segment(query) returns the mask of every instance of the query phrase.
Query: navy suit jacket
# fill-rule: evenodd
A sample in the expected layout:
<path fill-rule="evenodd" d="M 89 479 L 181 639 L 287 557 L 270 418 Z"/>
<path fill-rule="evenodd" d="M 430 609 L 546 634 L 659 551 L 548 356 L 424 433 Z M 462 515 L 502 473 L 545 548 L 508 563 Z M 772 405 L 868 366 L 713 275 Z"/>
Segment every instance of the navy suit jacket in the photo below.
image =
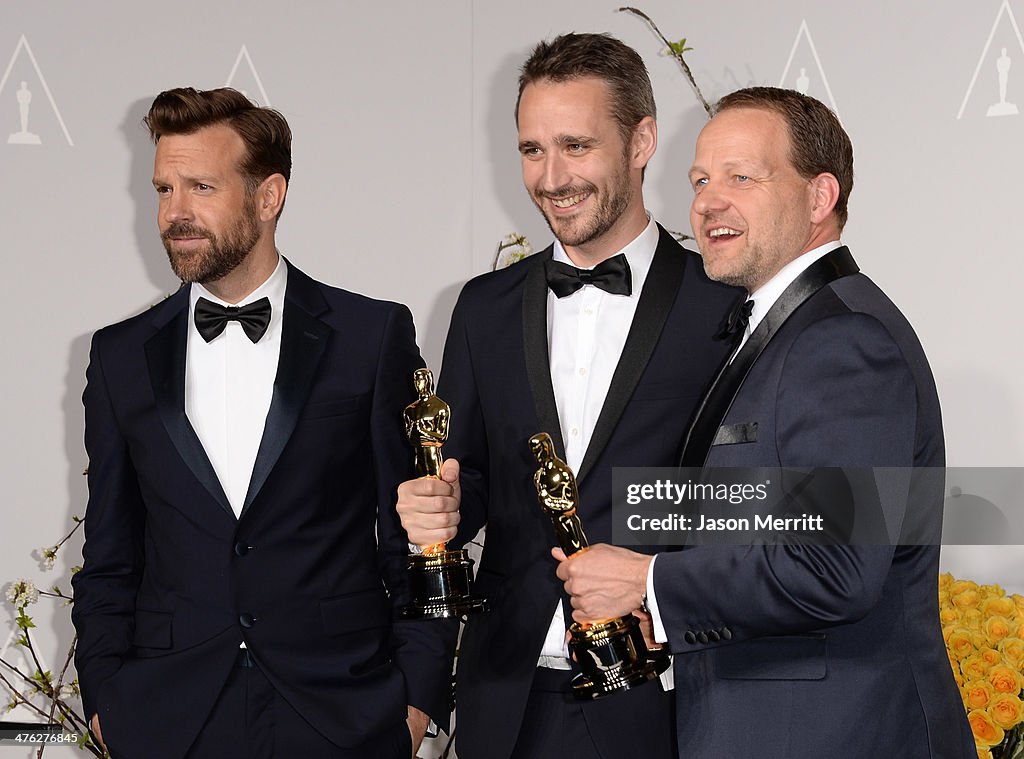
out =
<path fill-rule="evenodd" d="M 84 568 L 76 575 L 73 617 L 79 636 L 76 659 L 87 716 L 98 711 L 105 741 L 122 756 L 156 758 L 182 757 L 199 732 L 233 666 L 242 640 L 276 689 L 322 734 L 341 746 L 352 746 L 390 730 L 405 730 L 406 704 L 415 705 L 446 725 L 450 671 L 444 662 L 454 625 L 394 621 L 396 607 L 405 601 L 406 536 L 394 510 L 396 484 L 412 476 L 411 453 L 402 428 L 402 408 L 414 399 L 411 375 L 421 364 L 410 313 L 404 306 L 370 299 L 320 284 L 289 264 L 279 365 L 266 425 L 241 517 L 236 518 L 184 409 L 188 286 L 142 314 L 95 333 L 84 395 L 89 476 Z"/>
<path fill-rule="evenodd" d="M 797 756 L 957 758 L 976 756 L 941 635 L 937 597 L 938 545 L 875 545 L 704 546 L 658 556 L 655 566 L 655 595 L 675 658 L 680 755 L 700 759 L 751 756 L 782 759 Z M 769 312 L 734 361 L 754 360 L 730 404 L 700 412 L 725 429 L 757 430 L 751 435 L 716 435 L 717 445 L 684 452 L 684 460 L 704 459 L 708 467 L 943 467 L 944 451 L 939 404 L 929 365 L 913 329 L 891 301 L 865 276 L 855 272 L 827 283 L 779 324 Z M 886 519 L 898 531 L 908 499 L 906 495 L 883 503 Z M 942 491 L 910 494 L 915 503 L 931 498 L 933 520 L 941 521 Z M 823 266 L 849 254 L 843 247 L 822 259 Z M 758 356 L 744 355 L 754 349 L 774 330 Z M 693 429 L 710 421 L 699 417 Z"/>
<path fill-rule="evenodd" d="M 541 430 L 552 435 L 559 455 L 565 457 L 548 362 L 546 261 L 552 254 L 550 248 L 504 270 L 483 275 L 466 284 L 453 313 L 437 392 L 452 408 L 451 432 L 444 454 L 461 462 L 462 505 L 458 542 L 472 539 L 485 523 L 488 529 L 475 587 L 490 600 L 491 612 L 469 618 L 459 651 L 457 677 L 458 755 L 506 759 L 515 745 L 541 648 L 557 602 L 568 603 L 549 551 L 556 541 L 550 521 L 539 505 L 532 477 L 538 467 L 527 440 Z M 728 345 L 713 339 L 738 291 L 707 280 L 697 255 L 684 250 L 663 230 L 624 348 L 578 476 L 582 525 L 591 543 L 611 541 L 611 479 L 613 466 L 669 466 L 675 461 L 685 431 L 704 390 L 725 357 Z M 584 705 L 584 716 L 603 751 L 622 752 L 636 749 L 641 731 L 651 731 L 671 751 L 671 713 L 668 698 L 657 683 Z"/>

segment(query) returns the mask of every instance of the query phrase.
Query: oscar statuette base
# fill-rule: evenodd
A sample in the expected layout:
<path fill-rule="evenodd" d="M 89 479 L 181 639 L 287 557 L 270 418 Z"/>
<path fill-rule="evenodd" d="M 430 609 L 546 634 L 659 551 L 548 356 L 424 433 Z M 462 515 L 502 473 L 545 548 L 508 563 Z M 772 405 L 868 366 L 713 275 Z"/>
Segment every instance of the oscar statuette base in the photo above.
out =
<path fill-rule="evenodd" d="M 487 610 L 487 601 L 472 593 L 472 562 L 466 550 L 447 550 L 432 554 L 409 554 L 407 567 L 411 587 L 412 601 L 402 609 L 402 617 L 409 619 L 427 619 L 456 618 Z"/>
<path fill-rule="evenodd" d="M 576 700 L 588 701 L 638 687 L 659 677 L 670 665 L 670 658 L 666 652 L 649 650 L 640 629 L 639 621 L 633 614 L 619 618 L 586 624 L 574 623 L 570 626 L 569 652 L 581 672 L 572 679 L 571 692 Z"/>

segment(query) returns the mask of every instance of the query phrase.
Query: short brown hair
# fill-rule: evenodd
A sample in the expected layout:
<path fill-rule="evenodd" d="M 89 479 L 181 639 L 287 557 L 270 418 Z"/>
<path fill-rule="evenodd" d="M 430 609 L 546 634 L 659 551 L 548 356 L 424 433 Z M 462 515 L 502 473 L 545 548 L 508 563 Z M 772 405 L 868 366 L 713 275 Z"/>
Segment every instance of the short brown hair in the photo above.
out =
<path fill-rule="evenodd" d="M 839 194 L 834 210 L 840 232 L 848 219 L 848 200 L 854 183 L 853 150 L 851 141 L 835 114 L 819 100 L 793 90 L 771 87 L 751 87 L 734 92 L 721 98 L 714 108 L 716 114 L 725 110 L 745 108 L 768 110 L 781 116 L 786 124 L 791 144 L 790 161 L 800 176 L 810 179 L 822 173 L 831 173 L 839 182 Z"/>
<path fill-rule="evenodd" d="M 148 127 L 152 141 L 156 144 L 163 135 L 191 134 L 205 127 L 222 124 L 228 126 L 238 134 L 246 146 L 246 153 L 239 168 L 252 192 L 269 176 L 280 173 L 289 182 L 292 164 L 291 155 L 291 130 L 283 115 L 271 108 L 257 106 L 241 93 L 231 88 L 221 88 L 203 91 L 187 87 L 167 90 L 157 96 L 143 122 Z"/>
<path fill-rule="evenodd" d="M 561 82 L 589 76 L 605 81 L 609 89 L 611 114 L 615 118 L 624 141 L 628 144 L 639 122 L 648 116 L 656 119 L 656 107 L 649 75 L 642 58 L 630 47 L 608 34 L 569 33 L 538 44 L 520 70 L 518 95 L 516 103 L 515 116 L 518 124 L 519 105 L 523 91 L 528 84 L 545 80 Z"/>

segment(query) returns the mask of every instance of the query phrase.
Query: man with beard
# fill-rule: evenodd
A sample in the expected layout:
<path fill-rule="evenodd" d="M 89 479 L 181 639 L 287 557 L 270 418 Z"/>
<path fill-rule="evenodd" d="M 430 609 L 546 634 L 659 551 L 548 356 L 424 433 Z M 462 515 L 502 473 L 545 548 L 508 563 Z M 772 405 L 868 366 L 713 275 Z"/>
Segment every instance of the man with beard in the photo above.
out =
<path fill-rule="evenodd" d="M 683 249 L 646 213 L 642 195 L 643 173 L 658 144 L 654 99 L 647 72 L 637 52 L 605 34 L 568 34 L 538 45 L 521 69 L 516 113 L 524 184 L 557 239 L 551 247 L 511 267 L 473 279 L 462 291 L 451 321 L 437 394 L 451 406 L 452 416 L 442 479 L 405 482 L 399 489 L 399 512 L 413 542 L 423 545 L 452 540 L 460 546 L 488 526 L 476 589 L 490 601 L 491 612 L 470 617 L 459 649 L 456 698 L 458 723 L 457 752 L 462 759 L 543 759 L 629 755 L 674 757 L 671 694 L 655 681 L 624 694 L 586 703 L 572 702 L 567 694 L 574 673 L 566 652 L 566 603 L 549 550 L 556 540 L 549 520 L 539 505 L 532 478 L 537 466 L 527 441 L 537 432 L 549 432 L 559 454 L 577 472 L 582 522 L 591 541 L 611 538 L 611 475 L 613 466 L 667 466 L 673 464 L 698 400 L 726 354 L 727 345 L 713 338 L 737 291 L 708 281 L 695 254 Z"/>
<path fill-rule="evenodd" d="M 315 282 L 278 254 L 274 234 L 287 192 L 291 166 L 291 132 L 283 116 L 227 88 L 205 92 L 184 87 L 159 94 L 145 120 L 156 146 L 153 182 L 159 200 L 158 226 L 172 266 L 184 284 L 177 293 L 141 315 L 95 333 L 84 395 L 90 485 L 83 569 L 74 577 L 78 667 L 83 699 L 95 735 L 117 757 L 155 759 L 189 757 L 409 757 L 422 738 L 429 716 L 444 725 L 449 709 L 449 670 L 444 659 L 457 628 L 447 622 L 394 622 L 394 611 L 408 600 L 404 568 L 407 540 L 394 509 L 395 487 L 414 471 L 400 412 L 413 398 L 411 375 L 421 365 L 411 315 L 403 305 L 376 301 Z"/>
<path fill-rule="evenodd" d="M 827 503 L 829 519 L 836 504 L 852 500 L 858 530 L 869 529 L 866 539 L 834 542 L 797 534 L 768 545 L 708 545 L 650 556 L 602 544 L 571 561 L 562 559 L 559 569 L 578 619 L 619 615 L 647 597 L 657 637 L 675 652 L 679 755 L 699 759 L 758 756 L 770 759 L 821 756 L 867 759 L 885 756 L 943 759 L 974 757 L 973 741 L 940 632 L 937 595 L 940 526 L 944 451 L 939 403 L 928 361 L 911 326 L 896 307 L 860 269 L 841 240 L 854 178 L 852 143 L 836 116 L 821 102 L 791 90 L 757 86 L 724 96 L 698 138 L 690 179 L 694 192 L 690 218 L 709 277 L 743 287 L 750 295 L 749 319 L 738 351 L 708 393 L 683 448 L 682 465 L 715 467 L 811 469 L 787 514 L 802 511 L 804 504 Z M 902 540 L 869 533 L 879 503 L 888 529 L 919 540 Z M 833 478 L 840 467 L 855 488 L 844 493 Z M 822 492 L 814 479 L 834 485 Z"/>

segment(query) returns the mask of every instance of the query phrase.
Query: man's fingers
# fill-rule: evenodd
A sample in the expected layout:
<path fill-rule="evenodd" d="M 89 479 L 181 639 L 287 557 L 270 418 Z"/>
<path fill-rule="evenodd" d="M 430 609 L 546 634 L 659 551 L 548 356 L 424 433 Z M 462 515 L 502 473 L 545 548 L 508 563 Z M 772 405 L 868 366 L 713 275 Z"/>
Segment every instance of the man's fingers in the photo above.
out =
<path fill-rule="evenodd" d="M 398 488 L 397 509 L 403 517 L 416 514 L 435 514 L 451 512 L 457 512 L 459 508 L 459 499 L 452 495 L 452 485 L 443 481 L 434 479 L 418 479 L 401 483 Z"/>
<path fill-rule="evenodd" d="M 399 497 L 412 498 L 439 496 L 453 496 L 453 487 L 450 483 L 434 478 L 419 478 L 401 483 L 398 489 Z"/>
<path fill-rule="evenodd" d="M 403 482 L 399 487 L 396 509 L 410 542 L 422 546 L 428 546 L 447 542 L 455 537 L 460 519 L 458 499 L 452 496 L 452 485 L 442 480 L 425 478 Z"/>
<path fill-rule="evenodd" d="M 103 740 L 98 713 L 95 713 L 90 722 L 90 726 L 93 733 L 96 737 L 103 749 L 106 750 L 105 744 Z"/>
<path fill-rule="evenodd" d="M 419 748 L 424 738 L 430 720 L 428 715 L 410 704 L 407 708 L 407 724 L 410 734 L 412 745 L 412 757 L 416 757 Z"/>
<path fill-rule="evenodd" d="M 461 518 L 458 511 L 451 512 L 445 511 L 428 513 L 414 512 L 401 515 L 401 521 L 404 528 L 408 530 L 413 528 L 431 530 L 444 530 L 457 528 Z"/>
<path fill-rule="evenodd" d="M 655 641 L 653 622 L 651 615 L 642 609 L 635 609 L 632 613 L 639 621 L 641 631 L 646 644 L 649 649 L 653 650 L 662 648 L 662 645 Z"/>
<path fill-rule="evenodd" d="M 551 556 L 559 562 L 556 571 L 556 576 L 564 583 L 566 583 L 566 592 L 570 592 L 568 586 L 570 563 L 567 559 L 562 549 L 558 547 L 551 548 Z"/>
<path fill-rule="evenodd" d="M 396 507 L 401 515 L 420 515 L 429 516 L 441 514 L 458 514 L 459 505 L 457 500 L 450 496 L 439 495 L 433 496 L 404 496 L 400 494 Z"/>

